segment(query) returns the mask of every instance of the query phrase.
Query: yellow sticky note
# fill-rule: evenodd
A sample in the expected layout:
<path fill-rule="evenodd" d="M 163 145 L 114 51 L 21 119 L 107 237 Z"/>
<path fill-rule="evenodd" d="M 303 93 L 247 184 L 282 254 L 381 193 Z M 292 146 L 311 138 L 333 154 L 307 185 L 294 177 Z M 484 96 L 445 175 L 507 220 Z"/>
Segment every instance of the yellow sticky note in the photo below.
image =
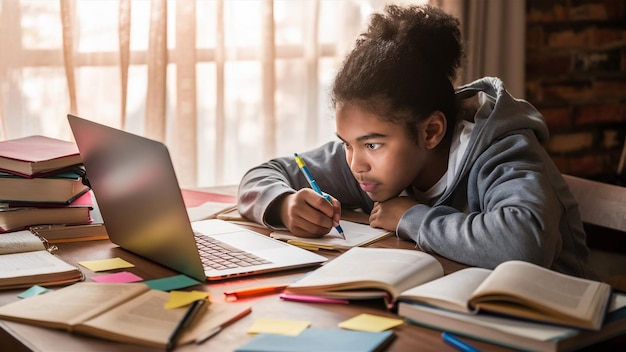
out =
<path fill-rule="evenodd" d="M 203 291 L 192 291 L 188 292 L 186 291 L 170 291 L 169 299 L 164 306 L 165 309 L 173 309 L 181 307 L 186 306 L 197 300 L 203 299 L 207 299 L 210 293 Z"/>
<path fill-rule="evenodd" d="M 120 258 L 111 258 L 109 259 L 96 260 L 84 261 L 80 261 L 79 264 L 95 272 L 102 271 L 124 268 L 134 267 L 134 265 Z"/>
<path fill-rule="evenodd" d="M 339 323 L 339 327 L 346 329 L 363 331 L 374 332 L 381 332 L 400 325 L 403 324 L 403 319 L 398 319 L 390 318 L 368 314 L 361 314 L 354 317 Z"/>
<path fill-rule="evenodd" d="M 293 336 L 297 336 L 303 331 L 311 325 L 311 323 L 306 321 L 284 320 L 279 319 L 261 318 L 256 321 L 247 331 L 248 334 L 252 334 L 265 333 L 286 335 Z"/>

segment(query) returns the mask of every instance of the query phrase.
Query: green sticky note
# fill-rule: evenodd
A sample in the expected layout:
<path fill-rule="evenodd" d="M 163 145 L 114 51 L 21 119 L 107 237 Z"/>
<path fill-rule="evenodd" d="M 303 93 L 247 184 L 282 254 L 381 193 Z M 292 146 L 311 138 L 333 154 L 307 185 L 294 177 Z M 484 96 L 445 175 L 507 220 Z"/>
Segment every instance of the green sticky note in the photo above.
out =
<path fill-rule="evenodd" d="M 193 286 L 201 283 L 198 281 L 185 275 L 178 275 L 161 279 L 144 281 L 144 283 L 150 287 L 151 289 L 155 289 L 164 291 L 168 291 Z"/>
<path fill-rule="evenodd" d="M 25 291 L 19 294 L 17 298 L 26 298 L 34 296 L 45 293 L 52 290 L 36 285 L 34 285 Z"/>

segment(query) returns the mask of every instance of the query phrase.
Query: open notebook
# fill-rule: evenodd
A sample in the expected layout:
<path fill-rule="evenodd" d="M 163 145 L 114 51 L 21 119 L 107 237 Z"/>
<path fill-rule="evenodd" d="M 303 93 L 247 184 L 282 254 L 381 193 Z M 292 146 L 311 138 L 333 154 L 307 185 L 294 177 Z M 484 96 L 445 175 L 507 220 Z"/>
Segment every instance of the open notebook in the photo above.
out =
<path fill-rule="evenodd" d="M 341 220 L 340 224 L 344 231 L 345 239 L 338 233 L 336 229 L 332 229 L 328 234 L 320 238 L 306 238 L 298 237 L 286 231 L 275 231 L 270 234 L 271 238 L 279 239 L 303 248 L 314 249 L 343 250 L 360 246 L 366 246 L 370 244 L 392 235 L 393 232 L 377 228 L 373 228 L 366 224 L 362 224 L 346 220 Z"/>
<path fill-rule="evenodd" d="M 327 260 L 322 256 L 225 221 L 216 219 L 190 222 L 167 147 L 162 143 L 74 116 L 67 116 L 85 167 L 87 176 L 97 200 L 110 240 L 125 249 L 197 279 L 220 279 L 319 264 Z M 199 252 L 199 247 L 214 248 L 221 252 L 219 256 Z M 235 258 L 235 262 L 223 263 L 224 251 L 231 251 L 230 256 Z"/>
<path fill-rule="evenodd" d="M 344 231 L 345 239 L 334 228 L 326 235 L 320 238 L 305 238 L 296 236 L 287 231 L 274 231 L 269 235 L 273 238 L 281 240 L 299 247 L 311 250 L 325 249 L 328 250 L 345 250 L 354 247 L 361 247 L 366 246 L 390 236 L 395 233 L 383 229 L 373 228 L 368 225 L 369 215 L 361 212 L 348 209 L 342 209 L 342 219 L 340 223 Z M 244 218 L 238 211 L 235 206 L 216 215 L 216 218 L 233 223 L 249 226 L 265 227 L 264 226 Z"/>

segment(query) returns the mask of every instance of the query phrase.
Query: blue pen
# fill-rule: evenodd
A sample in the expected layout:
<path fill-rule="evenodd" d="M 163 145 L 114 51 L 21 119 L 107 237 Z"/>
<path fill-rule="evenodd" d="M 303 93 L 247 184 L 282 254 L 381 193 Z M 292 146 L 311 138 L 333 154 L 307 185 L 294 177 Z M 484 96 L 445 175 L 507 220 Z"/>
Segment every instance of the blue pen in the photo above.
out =
<path fill-rule="evenodd" d="M 326 199 L 330 203 L 331 201 L 329 196 L 323 193 L 319 187 L 311 174 L 302 158 L 296 153 L 294 153 L 294 157 L 298 166 L 303 172 L 307 180 L 311 186 L 314 191 Z M 343 238 L 345 241 L 345 235 L 340 225 L 337 225 L 335 228 Z"/>
<path fill-rule="evenodd" d="M 443 341 L 453 346 L 459 350 L 459 351 L 466 352 L 480 352 L 480 350 L 461 340 L 457 338 L 457 337 L 446 332 L 443 332 L 441 336 L 442 336 Z"/>

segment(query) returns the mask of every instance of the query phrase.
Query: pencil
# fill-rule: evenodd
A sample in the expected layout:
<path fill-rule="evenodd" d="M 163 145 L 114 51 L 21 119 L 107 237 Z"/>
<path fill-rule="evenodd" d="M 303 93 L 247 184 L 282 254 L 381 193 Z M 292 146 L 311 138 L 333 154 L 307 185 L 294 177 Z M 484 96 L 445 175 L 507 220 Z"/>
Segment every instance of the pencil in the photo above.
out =
<path fill-rule="evenodd" d="M 310 172 L 303 159 L 296 153 L 294 153 L 294 157 L 300 169 L 304 174 L 308 182 L 314 191 L 324 198 L 330 203 L 330 197 L 322 192 L 320 188 Z M 338 225 L 334 228 L 337 230 L 344 240 L 346 239 L 342 226 Z"/>

